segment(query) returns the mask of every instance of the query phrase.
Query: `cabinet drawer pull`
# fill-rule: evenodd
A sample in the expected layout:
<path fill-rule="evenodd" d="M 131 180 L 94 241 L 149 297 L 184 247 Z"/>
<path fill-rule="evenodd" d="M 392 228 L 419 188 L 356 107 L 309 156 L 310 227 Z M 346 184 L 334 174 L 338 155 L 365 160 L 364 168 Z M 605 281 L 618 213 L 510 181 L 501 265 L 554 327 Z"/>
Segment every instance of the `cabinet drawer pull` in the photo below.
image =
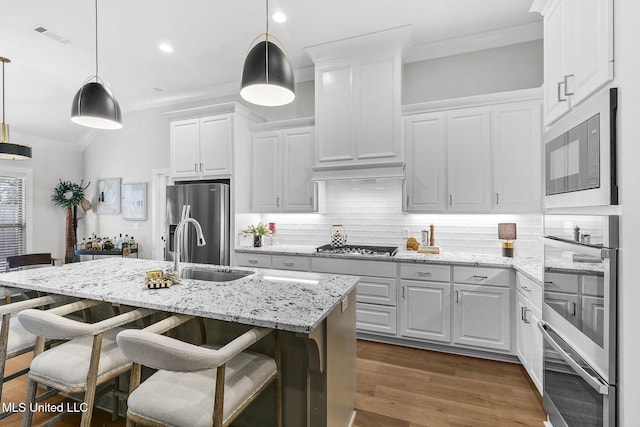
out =
<path fill-rule="evenodd" d="M 248 262 L 252 264 L 257 264 L 259 263 L 258 260 L 253 259 L 249 259 Z"/>
<path fill-rule="evenodd" d="M 521 288 L 526 291 L 529 292 L 531 292 L 531 289 L 529 287 L 522 285 Z"/>
<path fill-rule="evenodd" d="M 459 303 L 460 301 L 460 291 L 456 290 L 456 303 Z"/>
<path fill-rule="evenodd" d="M 197 173 L 198 173 L 198 164 L 196 163 L 194 163 L 194 172 Z"/>
<path fill-rule="evenodd" d="M 279 208 L 280 204 L 280 199 L 281 198 L 277 197 L 276 202 L 276 206 L 278 206 Z"/>
<path fill-rule="evenodd" d="M 287 262 L 283 263 L 284 266 L 291 267 L 295 265 L 294 262 Z"/>
<path fill-rule="evenodd" d="M 452 201 L 453 197 L 452 199 L 452 194 L 449 194 L 449 205 L 452 205 Z"/>
<path fill-rule="evenodd" d="M 200 172 L 204 171 L 203 170 L 203 163 L 200 163 L 199 166 Z"/>
<path fill-rule="evenodd" d="M 406 286 L 402 286 L 402 297 L 403 299 L 406 298 Z"/>
<path fill-rule="evenodd" d="M 570 310 L 569 310 L 573 316 L 576 316 L 577 314 L 577 304 L 574 302 L 570 302 L 569 304 Z"/>
<path fill-rule="evenodd" d="M 410 207 L 409 206 L 410 197 L 408 194 L 406 197 L 406 208 Z"/>
<path fill-rule="evenodd" d="M 430 272 L 417 272 L 417 275 L 421 277 L 428 277 L 432 275 L 432 273 Z"/>
<path fill-rule="evenodd" d="M 474 275 L 473 274 L 472 279 L 480 281 L 480 280 L 484 280 L 488 279 L 488 276 Z"/>
<path fill-rule="evenodd" d="M 527 312 L 530 311 L 527 307 L 521 307 L 521 320 L 525 323 L 530 323 L 530 321 L 527 315 Z"/>
<path fill-rule="evenodd" d="M 496 199 L 495 198 L 496 202 L 496 205 L 500 204 L 499 203 L 499 193 L 497 192 L 495 193 Z"/>

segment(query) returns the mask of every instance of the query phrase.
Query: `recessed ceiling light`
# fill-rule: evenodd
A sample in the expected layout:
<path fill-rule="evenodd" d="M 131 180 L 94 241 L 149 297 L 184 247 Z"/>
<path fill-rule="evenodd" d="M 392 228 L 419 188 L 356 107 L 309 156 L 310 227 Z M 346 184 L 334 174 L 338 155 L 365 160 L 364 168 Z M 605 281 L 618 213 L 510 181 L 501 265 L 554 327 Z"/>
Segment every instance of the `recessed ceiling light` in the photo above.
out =
<path fill-rule="evenodd" d="M 287 19 L 286 15 L 284 13 L 280 12 L 276 12 L 273 16 L 273 20 L 278 23 L 282 23 L 286 21 Z"/>
<path fill-rule="evenodd" d="M 163 43 L 159 45 L 159 49 L 164 52 L 169 53 L 173 52 L 173 47 L 166 43 Z"/>

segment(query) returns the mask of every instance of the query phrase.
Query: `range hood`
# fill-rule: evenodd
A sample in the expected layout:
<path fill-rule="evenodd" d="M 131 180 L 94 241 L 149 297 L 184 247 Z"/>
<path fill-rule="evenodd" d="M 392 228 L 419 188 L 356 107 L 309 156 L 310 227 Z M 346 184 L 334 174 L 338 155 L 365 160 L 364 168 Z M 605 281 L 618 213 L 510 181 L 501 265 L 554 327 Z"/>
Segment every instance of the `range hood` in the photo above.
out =
<path fill-rule="evenodd" d="M 390 178 L 405 179 L 405 166 L 404 162 L 391 162 L 386 163 L 362 165 L 326 166 L 317 166 L 312 168 L 312 181 L 329 181 L 363 179 Z"/>

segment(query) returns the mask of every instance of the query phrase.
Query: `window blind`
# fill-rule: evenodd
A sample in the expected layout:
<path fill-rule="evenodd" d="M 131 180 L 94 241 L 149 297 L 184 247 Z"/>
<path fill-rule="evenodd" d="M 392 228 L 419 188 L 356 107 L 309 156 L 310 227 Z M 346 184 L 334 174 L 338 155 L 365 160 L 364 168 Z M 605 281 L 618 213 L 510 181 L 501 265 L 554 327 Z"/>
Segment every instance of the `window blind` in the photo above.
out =
<path fill-rule="evenodd" d="M 0 271 L 6 270 L 6 258 L 13 255 L 24 254 L 26 250 L 26 235 L 25 231 L 26 221 L 25 217 L 26 203 L 26 182 L 23 177 L 5 176 L 0 176 Z"/>

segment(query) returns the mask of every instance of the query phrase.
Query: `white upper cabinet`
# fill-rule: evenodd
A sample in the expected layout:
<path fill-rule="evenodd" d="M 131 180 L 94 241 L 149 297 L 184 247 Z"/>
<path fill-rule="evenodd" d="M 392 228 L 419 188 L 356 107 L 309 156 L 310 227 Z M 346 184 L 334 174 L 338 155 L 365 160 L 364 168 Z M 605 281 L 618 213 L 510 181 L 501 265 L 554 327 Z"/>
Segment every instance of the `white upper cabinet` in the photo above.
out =
<path fill-rule="evenodd" d="M 406 142 L 406 169 L 407 179 L 405 183 L 405 196 L 406 210 L 410 212 L 433 211 L 445 211 L 447 206 L 446 185 L 446 149 L 447 145 L 446 134 L 446 115 L 442 112 L 412 115 L 404 118 L 404 138 Z"/>
<path fill-rule="evenodd" d="M 491 150 L 490 111 L 486 108 L 472 108 L 470 109 L 463 109 L 448 113 L 447 117 L 448 193 L 449 210 L 453 212 L 460 211 L 488 211 L 492 208 L 490 191 L 491 185 Z"/>
<path fill-rule="evenodd" d="M 341 166 L 358 166 L 403 160 L 399 135 L 400 90 L 401 59 L 399 52 L 390 51 L 316 62 L 316 125 L 317 131 L 316 166 L 322 167 Z"/>
<path fill-rule="evenodd" d="M 313 126 L 303 126 L 297 127 L 293 125 L 313 123 L 311 119 L 302 119 L 282 122 L 273 122 L 253 126 L 252 147 L 252 212 L 312 212 L 317 210 L 317 185 L 311 181 L 311 171 L 314 157 L 315 135 Z"/>
<path fill-rule="evenodd" d="M 541 210 L 541 133 L 542 129 L 541 120 L 541 107 L 538 101 L 493 106 L 491 110 L 491 119 L 493 174 L 493 207 L 495 211 L 514 212 L 533 212 Z"/>
<path fill-rule="evenodd" d="M 406 212 L 534 212 L 540 210 L 541 200 L 541 92 L 537 89 L 414 105 L 404 107 L 403 132 L 407 156 L 403 206 Z"/>
<path fill-rule="evenodd" d="M 544 16 L 544 48 L 545 124 L 549 125 L 600 88 L 613 79 L 613 0 L 552 0 L 538 10 Z"/>
<path fill-rule="evenodd" d="M 217 116 L 188 119 L 171 122 L 170 127 L 171 172 L 174 177 L 191 177 L 225 175 L 231 173 L 232 115 Z"/>

